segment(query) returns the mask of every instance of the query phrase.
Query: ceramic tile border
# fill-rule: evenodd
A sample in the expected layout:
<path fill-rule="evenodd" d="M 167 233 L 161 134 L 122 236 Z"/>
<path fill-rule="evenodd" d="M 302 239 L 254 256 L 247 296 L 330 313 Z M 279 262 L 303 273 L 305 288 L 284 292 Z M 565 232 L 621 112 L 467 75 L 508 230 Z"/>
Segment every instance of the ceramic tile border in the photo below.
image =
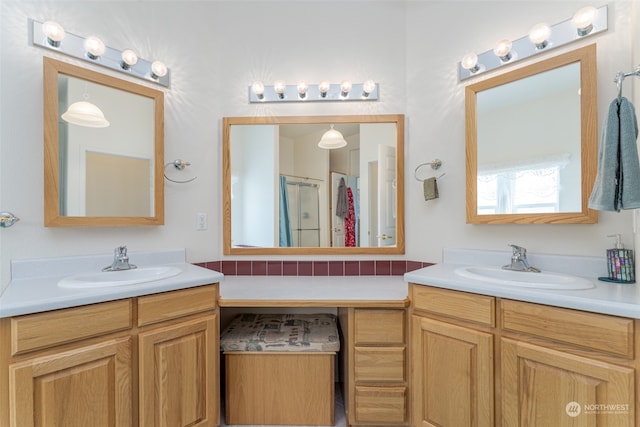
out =
<path fill-rule="evenodd" d="M 410 271 L 433 265 L 433 263 L 416 261 L 394 260 L 362 260 L 328 261 L 264 260 L 223 260 L 200 263 L 195 265 L 221 272 L 226 275 L 259 276 L 398 276 Z"/>

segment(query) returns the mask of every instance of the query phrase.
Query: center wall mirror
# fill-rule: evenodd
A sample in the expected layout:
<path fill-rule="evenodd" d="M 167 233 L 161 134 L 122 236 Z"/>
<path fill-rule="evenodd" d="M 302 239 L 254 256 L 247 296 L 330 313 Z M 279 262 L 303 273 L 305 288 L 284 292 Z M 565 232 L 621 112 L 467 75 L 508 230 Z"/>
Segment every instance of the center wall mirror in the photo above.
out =
<path fill-rule="evenodd" d="M 470 85 L 466 89 L 467 224 L 529 223 L 597 223 L 597 211 L 588 209 L 588 201 L 596 175 L 597 136 L 596 51 L 594 44 Z"/>
<path fill-rule="evenodd" d="M 223 162 L 224 254 L 404 254 L 404 115 L 353 115 L 346 116 L 232 117 L 223 117 Z M 317 143 L 331 130 L 339 132 L 347 144 L 343 147 L 331 149 L 321 148 Z"/>
<path fill-rule="evenodd" d="M 164 92 L 45 57 L 43 62 L 44 78 L 44 218 L 45 226 L 113 226 L 162 225 L 164 221 L 164 184 L 163 180 L 164 142 Z"/>

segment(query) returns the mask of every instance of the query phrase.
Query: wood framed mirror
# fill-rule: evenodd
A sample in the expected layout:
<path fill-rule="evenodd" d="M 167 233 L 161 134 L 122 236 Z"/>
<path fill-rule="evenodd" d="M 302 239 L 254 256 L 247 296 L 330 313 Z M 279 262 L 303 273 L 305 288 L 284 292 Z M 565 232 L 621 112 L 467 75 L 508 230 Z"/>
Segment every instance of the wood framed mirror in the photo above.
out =
<path fill-rule="evenodd" d="M 345 116 L 229 117 L 223 118 L 223 231 L 224 255 L 289 254 L 404 254 L 404 115 L 351 115 Z M 317 142 L 332 127 L 342 134 L 347 143 L 345 147 L 331 150 L 320 148 Z"/>
<path fill-rule="evenodd" d="M 466 152 L 467 222 L 472 224 L 597 223 L 597 211 L 587 208 L 596 174 L 598 137 L 597 123 L 596 46 L 591 45 L 466 86 Z"/>
<path fill-rule="evenodd" d="M 164 92 L 45 57 L 43 61 L 44 81 L 44 225 L 48 227 L 77 226 L 135 226 L 164 224 L 164 184 L 163 180 L 164 142 Z M 76 101 L 89 102 L 100 109 L 108 122 L 107 127 L 94 127 L 69 122 L 61 116 Z"/>

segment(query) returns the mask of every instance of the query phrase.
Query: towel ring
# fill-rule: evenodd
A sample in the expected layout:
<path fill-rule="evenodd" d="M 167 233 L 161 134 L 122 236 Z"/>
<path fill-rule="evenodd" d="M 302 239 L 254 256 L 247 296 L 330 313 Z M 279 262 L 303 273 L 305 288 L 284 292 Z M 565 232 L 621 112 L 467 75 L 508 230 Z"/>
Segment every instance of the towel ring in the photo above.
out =
<path fill-rule="evenodd" d="M 168 177 L 166 173 L 166 170 L 168 166 L 173 165 L 176 169 L 180 170 L 184 170 L 185 167 L 191 165 L 191 163 L 180 159 L 176 159 L 175 161 L 171 162 L 165 164 L 164 169 L 164 175 L 165 179 L 175 183 L 186 183 L 194 181 L 197 177 L 194 177 L 190 179 L 184 180 L 175 180 Z"/>
<path fill-rule="evenodd" d="M 417 166 L 414 171 L 414 176 L 417 181 L 422 182 L 425 180 L 423 179 L 418 178 L 417 173 L 420 168 L 424 166 L 430 165 L 433 170 L 438 170 L 442 165 L 442 161 L 439 159 L 435 159 L 430 162 L 428 162 L 422 163 Z M 445 174 L 440 175 L 441 176 Z"/>

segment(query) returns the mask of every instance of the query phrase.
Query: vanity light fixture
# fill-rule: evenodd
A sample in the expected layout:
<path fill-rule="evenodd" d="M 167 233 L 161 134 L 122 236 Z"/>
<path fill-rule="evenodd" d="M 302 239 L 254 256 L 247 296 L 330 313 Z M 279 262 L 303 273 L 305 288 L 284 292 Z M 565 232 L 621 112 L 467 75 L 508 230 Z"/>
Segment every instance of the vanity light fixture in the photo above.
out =
<path fill-rule="evenodd" d="M 347 79 L 338 84 L 332 84 L 328 81 L 324 80 L 317 84 L 311 84 L 301 81 L 294 85 L 289 85 L 280 80 L 275 82 L 272 86 L 265 85 L 259 81 L 254 82 L 248 87 L 249 103 L 280 102 L 314 102 L 318 101 L 322 102 L 331 101 L 374 101 L 379 99 L 379 85 L 373 80 L 367 80 L 363 83 L 352 83 Z"/>
<path fill-rule="evenodd" d="M 513 57 L 512 51 L 512 42 L 507 39 L 502 39 L 497 42 L 493 50 L 494 54 L 499 57 L 502 62 L 506 62 L 510 61 Z"/>
<path fill-rule="evenodd" d="M 103 41 L 99 38 L 95 36 L 90 36 L 85 39 L 83 46 L 89 59 L 96 60 L 105 53 L 106 47 Z"/>
<path fill-rule="evenodd" d="M 43 23 L 29 18 L 31 41 L 33 45 L 60 53 L 117 71 L 126 73 L 131 76 L 162 85 L 166 87 L 170 87 L 170 72 L 166 65 L 162 63 L 157 64 L 140 58 L 130 48 L 122 51 L 106 46 L 104 42 L 95 36 L 83 37 L 65 31 L 62 25 L 54 21 L 48 20 Z"/>
<path fill-rule="evenodd" d="M 482 74 L 547 51 L 602 32 L 608 30 L 608 5 L 596 8 L 590 6 L 578 10 L 573 17 L 551 26 L 540 23 L 531 28 L 528 35 L 515 40 L 502 40 L 491 50 L 476 54 L 467 53 L 458 64 L 459 77 L 460 81 Z"/>
<path fill-rule="evenodd" d="M 42 25 L 42 30 L 47 38 L 47 42 L 53 47 L 59 47 L 61 42 L 65 36 L 65 31 L 63 27 L 58 23 L 54 21 L 45 21 Z"/>
<path fill-rule="evenodd" d="M 595 7 L 591 6 L 587 6 L 577 11 L 574 15 L 572 19 L 572 23 L 576 29 L 579 36 L 583 37 L 589 34 L 593 29 L 593 24 L 597 11 Z"/>
<path fill-rule="evenodd" d="M 330 126 L 331 128 L 322 135 L 321 139 L 318 143 L 318 147 L 325 149 L 335 149 L 343 147 L 347 145 L 347 143 L 342 134 L 338 131 L 334 129 L 334 125 L 332 123 Z"/>
<path fill-rule="evenodd" d="M 529 39 L 536 47 L 536 49 L 541 50 L 547 47 L 549 43 L 549 38 L 551 35 L 551 28 L 547 24 L 543 23 L 539 23 L 532 27 L 529 33 Z"/>

